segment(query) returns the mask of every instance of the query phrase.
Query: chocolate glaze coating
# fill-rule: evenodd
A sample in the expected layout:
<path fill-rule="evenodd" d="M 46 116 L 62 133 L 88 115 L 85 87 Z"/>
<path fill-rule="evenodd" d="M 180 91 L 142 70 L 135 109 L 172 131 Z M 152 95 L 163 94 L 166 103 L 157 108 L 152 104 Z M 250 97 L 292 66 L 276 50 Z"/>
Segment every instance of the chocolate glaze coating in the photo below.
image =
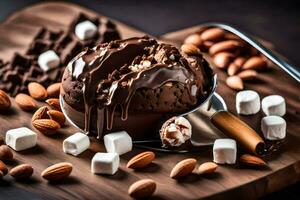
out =
<path fill-rule="evenodd" d="M 63 90 L 62 94 L 65 102 L 71 107 L 76 110 L 84 113 L 85 129 L 89 134 L 95 132 L 95 128 L 93 124 L 97 124 L 97 131 L 99 139 L 106 130 L 114 129 L 115 114 L 119 113 L 124 122 L 131 115 L 144 113 L 167 114 L 172 114 L 181 113 L 190 110 L 199 101 L 206 98 L 207 95 L 211 90 L 212 71 L 207 62 L 203 59 L 201 55 L 189 57 L 181 54 L 174 46 L 167 44 L 161 44 L 146 36 L 141 38 L 133 38 L 115 41 L 107 44 L 98 45 L 92 49 L 87 49 L 74 58 L 68 65 L 64 74 L 62 84 Z"/>

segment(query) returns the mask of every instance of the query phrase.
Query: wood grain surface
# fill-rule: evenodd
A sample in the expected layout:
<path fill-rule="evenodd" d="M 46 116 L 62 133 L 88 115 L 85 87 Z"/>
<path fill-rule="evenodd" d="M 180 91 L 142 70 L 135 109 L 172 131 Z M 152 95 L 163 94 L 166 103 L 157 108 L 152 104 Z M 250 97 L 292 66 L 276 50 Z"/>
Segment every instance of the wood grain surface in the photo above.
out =
<path fill-rule="evenodd" d="M 203 147 L 202 152 L 190 154 L 173 154 L 156 152 L 156 159 L 150 166 L 141 171 L 133 171 L 126 168 L 126 163 L 131 157 L 145 150 L 134 148 L 133 151 L 121 156 L 121 164 L 118 172 L 112 176 L 93 175 L 90 171 L 90 164 L 92 156 L 97 152 L 105 150 L 102 144 L 94 140 L 90 148 L 78 157 L 64 154 L 62 150 L 62 141 L 68 136 L 78 131 L 69 125 L 61 129 L 58 134 L 48 137 L 42 134 L 38 134 L 38 145 L 32 149 L 14 153 L 15 158 L 13 162 L 7 163 L 10 168 L 18 164 L 25 163 L 32 164 L 35 171 L 32 179 L 25 182 L 16 182 L 9 176 L 5 177 L 1 184 L 0 188 L 12 193 L 5 192 L 7 200 L 14 197 L 14 191 L 33 192 L 38 198 L 49 199 L 131 199 L 127 194 L 128 186 L 141 178 L 151 178 L 157 182 L 157 189 L 152 199 L 191 199 L 210 198 L 219 199 L 229 197 L 251 199 L 259 197 L 282 188 L 299 180 L 300 176 L 300 132 L 299 123 L 300 119 L 299 84 L 277 69 L 273 69 L 266 73 L 260 74 L 257 82 L 246 84 L 247 88 L 257 90 L 262 97 L 271 94 L 280 94 L 286 98 L 287 106 L 287 113 L 284 117 L 287 121 L 287 140 L 281 151 L 273 156 L 268 161 L 269 168 L 264 170 L 247 169 L 236 166 L 220 166 L 217 173 L 211 176 L 202 177 L 192 174 L 178 182 L 169 177 L 172 167 L 181 160 L 189 157 L 196 158 L 199 164 L 212 160 L 212 147 Z M 72 4 L 62 3 L 43 3 L 29 7 L 14 14 L 5 21 L 0 27 L 0 57 L 8 60 L 15 51 L 21 52 L 25 51 L 34 36 L 42 26 L 54 29 L 65 29 L 71 21 L 70 13 L 81 12 L 94 16 L 98 14 Z M 19 110 L 13 101 L 13 108 L 10 112 L 0 115 L 0 133 L 3 137 L 8 129 L 24 126 L 32 128 L 30 122 L 32 114 Z M 40 173 L 48 166 L 62 161 L 71 162 L 74 166 L 71 177 L 60 183 L 48 183 L 40 177 Z M 236 114 L 234 106 L 235 100 L 235 92 L 224 85 L 225 72 L 217 71 L 219 79 L 218 93 L 222 95 L 225 100 L 230 111 Z M 161 38 L 178 46 L 183 38 L 194 29 L 189 29 L 167 35 Z M 116 21 L 123 38 L 145 34 L 122 24 Z M 260 113 L 250 117 L 240 117 L 260 133 L 260 119 L 264 114 Z M 24 34 L 22 41 L 5 41 L 5 35 L 12 34 Z M 44 23 L 34 23 L 41 20 L 34 20 L 29 24 L 23 24 L 25 17 L 44 19 Z"/>

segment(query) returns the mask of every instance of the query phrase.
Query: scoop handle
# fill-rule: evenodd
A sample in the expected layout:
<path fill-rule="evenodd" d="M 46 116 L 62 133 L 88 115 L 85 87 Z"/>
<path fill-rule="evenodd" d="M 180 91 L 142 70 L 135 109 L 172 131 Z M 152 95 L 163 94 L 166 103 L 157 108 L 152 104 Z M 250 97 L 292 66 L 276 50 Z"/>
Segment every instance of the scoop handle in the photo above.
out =
<path fill-rule="evenodd" d="M 248 151 L 255 154 L 260 155 L 262 155 L 265 147 L 265 144 L 262 138 L 251 127 L 241 120 L 229 112 L 227 111 L 222 111 L 224 110 L 216 112 L 214 115 L 211 116 L 211 121 L 214 126 L 220 130 L 227 136 L 235 140 Z"/>

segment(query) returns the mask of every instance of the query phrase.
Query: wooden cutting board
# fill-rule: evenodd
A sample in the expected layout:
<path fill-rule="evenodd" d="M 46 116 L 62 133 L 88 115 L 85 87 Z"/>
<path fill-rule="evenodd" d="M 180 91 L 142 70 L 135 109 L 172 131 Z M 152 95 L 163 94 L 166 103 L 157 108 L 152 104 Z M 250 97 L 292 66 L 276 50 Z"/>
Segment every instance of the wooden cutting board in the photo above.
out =
<path fill-rule="evenodd" d="M 287 113 L 285 117 L 288 125 L 288 135 L 287 140 L 280 154 L 275 154 L 268 163 L 271 168 L 264 170 L 243 169 L 233 166 L 220 166 L 217 173 L 212 176 L 202 177 L 193 174 L 178 182 L 168 177 L 174 164 L 185 158 L 192 157 L 198 159 L 198 164 L 212 160 L 212 154 L 211 147 L 203 147 L 201 152 L 190 154 L 173 154 L 156 152 L 156 158 L 153 164 L 141 171 L 135 172 L 126 168 L 127 161 L 133 156 L 144 150 L 136 148 L 131 152 L 121 156 L 121 163 L 119 171 L 113 176 L 94 175 L 90 171 L 90 161 L 95 152 L 104 151 L 104 146 L 93 139 L 90 149 L 77 157 L 62 153 L 62 141 L 77 130 L 69 125 L 62 129 L 55 136 L 47 137 L 41 134 L 38 135 L 38 144 L 35 148 L 20 152 L 14 152 L 15 158 L 13 162 L 8 163 L 9 168 L 25 162 L 33 165 L 35 171 L 32 179 L 25 182 L 16 182 L 7 175 L 0 184 L 1 197 L 7 199 L 18 197 L 28 199 L 130 199 L 127 193 L 129 185 L 142 178 L 150 178 L 158 182 L 156 193 L 152 199 L 187 199 L 239 197 L 245 199 L 252 199 L 280 189 L 299 180 L 300 168 L 300 132 L 299 123 L 300 119 L 299 84 L 278 70 L 273 70 L 268 73 L 260 74 L 258 83 L 247 84 L 246 88 L 258 90 L 262 97 L 269 94 L 279 94 L 286 97 L 287 105 Z M 73 4 L 65 3 L 42 3 L 24 9 L 10 16 L 0 27 L 0 57 L 9 61 L 14 51 L 25 52 L 37 32 L 43 26 L 53 29 L 66 29 L 72 18 L 69 13 L 83 12 L 89 15 L 95 16 L 99 15 L 91 11 Z M 13 101 L 13 109 L 8 113 L 0 115 L 0 133 L 3 137 L 8 129 L 24 126 L 31 128 L 30 122 L 32 114 L 21 111 Z M 72 162 L 74 168 L 70 178 L 60 183 L 48 183 L 39 176 L 42 170 L 51 165 L 63 161 Z M 223 96 L 230 110 L 235 113 L 234 105 L 235 93 L 224 85 L 224 73 L 218 71 L 219 81 L 218 92 Z M 145 34 L 119 22 L 115 21 L 123 38 Z M 191 30 L 185 30 L 167 35 L 161 38 L 178 45 Z M 258 131 L 262 115 L 261 113 L 252 117 L 242 118 Z M 7 41 L 6 34 L 22 34 L 24 39 L 17 41 Z M 31 23 L 27 23 L 27 17 L 32 18 Z M 57 17 L 53 18 L 54 13 Z"/>

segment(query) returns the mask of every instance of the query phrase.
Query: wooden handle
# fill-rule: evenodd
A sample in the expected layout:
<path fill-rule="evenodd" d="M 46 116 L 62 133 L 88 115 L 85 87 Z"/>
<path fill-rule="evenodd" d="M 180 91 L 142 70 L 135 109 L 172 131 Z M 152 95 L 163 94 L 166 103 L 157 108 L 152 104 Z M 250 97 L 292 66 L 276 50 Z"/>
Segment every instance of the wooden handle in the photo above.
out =
<path fill-rule="evenodd" d="M 248 151 L 258 155 L 262 155 L 265 147 L 265 144 L 262 138 L 257 134 L 255 130 L 254 130 L 244 122 L 232 114 L 226 111 L 219 111 L 214 114 L 211 118 L 211 120 L 212 124 L 220 130 L 226 135 L 231 138 L 234 139 Z"/>

